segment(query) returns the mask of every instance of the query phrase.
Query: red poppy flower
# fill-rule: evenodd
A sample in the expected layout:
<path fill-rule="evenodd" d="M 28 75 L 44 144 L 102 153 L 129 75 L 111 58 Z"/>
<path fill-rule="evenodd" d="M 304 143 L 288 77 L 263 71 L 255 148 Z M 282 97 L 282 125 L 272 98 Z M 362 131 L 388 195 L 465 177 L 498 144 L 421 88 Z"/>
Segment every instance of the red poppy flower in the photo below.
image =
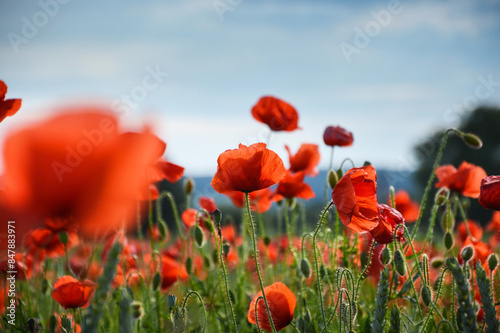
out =
<path fill-rule="evenodd" d="M 338 182 L 332 192 L 332 198 L 342 223 L 355 232 L 358 233 L 365 231 L 370 231 L 378 225 L 379 221 L 379 211 L 376 192 L 377 191 L 376 180 L 376 170 L 370 165 L 362 167 L 350 169 Z"/>
<path fill-rule="evenodd" d="M 500 176 L 491 176 L 481 179 L 480 192 L 478 200 L 481 205 L 487 209 L 500 210 Z"/>
<path fill-rule="evenodd" d="M 400 212 L 403 216 L 406 222 L 413 222 L 417 220 L 419 216 L 420 210 L 419 204 L 412 200 L 407 192 L 403 190 L 398 190 L 395 195 L 395 209 Z"/>
<path fill-rule="evenodd" d="M 38 228 L 28 232 L 24 239 L 24 246 L 28 253 L 40 260 L 42 260 L 46 257 L 63 257 L 65 254 L 65 247 L 59 238 L 59 233 L 47 228 Z M 79 240 L 75 231 L 67 231 L 69 237 L 67 245 L 68 250 L 78 244 Z"/>
<path fill-rule="evenodd" d="M 1 79 L 0 82 L 0 122 L 4 120 L 7 116 L 11 116 L 15 114 L 20 108 L 22 103 L 22 99 L 5 99 L 7 91 L 7 86 Z"/>
<path fill-rule="evenodd" d="M 168 289 L 179 279 L 187 279 L 189 276 L 184 266 L 179 264 L 176 260 L 166 256 L 162 256 L 161 277 L 161 289 L 164 291 Z"/>
<path fill-rule="evenodd" d="M 251 111 L 253 117 L 258 121 L 266 124 L 274 131 L 292 131 L 298 128 L 298 113 L 294 107 L 286 102 L 277 98 L 269 96 L 265 96 L 260 99 Z"/>
<path fill-rule="evenodd" d="M 117 120 L 111 112 L 89 108 L 71 113 L 66 113 L 12 134 L 5 140 L 4 153 L 5 172 L 3 185 L 5 190 L 5 204 L 10 210 L 9 219 L 23 214 L 23 228 L 28 229 L 45 217 L 75 218 L 79 223 L 80 229 L 85 235 L 94 237 L 96 233 L 100 233 L 121 228 L 124 222 L 134 222 L 137 195 L 151 183 L 145 175 L 157 165 L 158 156 L 162 154 L 165 144 L 151 133 L 144 133 L 119 135 Z"/>
<path fill-rule="evenodd" d="M 189 228 L 193 227 L 196 223 L 197 216 L 198 212 L 197 210 L 192 208 L 188 208 L 182 213 L 181 218 L 185 225 Z"/>
<path fill-rule="evenodd" d="M 88 280 L 81 282 L 70 276 L 66 275 L 59 278 L 54 285 L 53 291 L 51 295 L 53 299 L 59 303 L 64 309 L 75 308 L 83 308 L 87 307 L 96 288 L 96 284 Z"/>
<path fill-rule="evenodd" d="M 263 289 L 265 293 L 274 325 L 277 331 L 281 330 L 284 328 L 293 320 L 296 303 L 296 298 L 292 291 L 282 282 L 277 282 Z M 257 307 L 257 316 L 259 324 L 259 327 L 271 333 L 272 329 L 269 320 L 264 300 L 260 298 Z M 248 313 L 248 321 L 253 324 L 256 324 L 255 317 L 255 307 L 258 297 L 263 296 L 262 291 L 251 301 Z"/>
<path fill-rule="evenodd" d="M 298 172 L 293 175 L 289 170 L 283 179 L 279 182 L 276 190 L 275 201 L 279 201 L 283 198 L 299 198 L 306 199 L 314 198 L 315 195 L 310 186 L 303 181 L 305 176 L 305 172 Z"/>
<path fill-rule="evenodd" d="M 453 165 L 446 165 L 438 167 L 435 172 L 438 181 L 436 184 L 436 188 L 445 187 L 450 189 L 450 190 L 458 192 L 465 196 L 478 199 L 480 192 L 481 179 L 485 178 L 487 175 L 483 168 L 463 161 L 458 170 Z"/>
<path fill-rule="evenodd" d="M 481 226 L 475 222 L 471 220 L 467 220 L 467 224 L 470 232 L 474 239 L 477 241 L 481 240 L 483 236 L 483 230 Z M 460 223 L 457 229 L 458 237 L 458 238 L 462 244 L 469 238 L 469 233 L 468 235 L 464 222 Z"/>
<path fill-rule="evenodd" d="M 217 206 L 213 198 L 203 196 L 199 198 L 199 204 L 201 208 L 205 210 L 209 213 L 213 213 L 217 208 Z"/>
<path fill-rule="evenodd" d="M 221 154 L 218 159 L 218 164 L 217 171 L 212 180 L 211 185 L 218 193 L 226 193 L 232 191 L 251 192 L 269 187 L 275 184 L 283 178 L 286 172 L 281 159 L 276 153 L 266 148 L 265 143 L 257 143 L 248 147 L 240 144 L 239 149 L 228 150 Z"/>
<path fill-rule="evenodd" d="M 394 240 L 393 233 L 397 225 L 404 224 L 405 220 L 400 212 L 384 204 L 378 204 L 379 212 L 379 223 L 375 228 L 370 231 L 370 233 L 377 243 L 382 244 L 386 244 L 390 243 Z M 398 235 L 398 239 L 402 241 L 403 230 L 397 230 L 402 233 Z"/>
<path fill-rule="evenodd" d="M 328 126 L 325 130 L 323 135 L 323 139 L 326 145 L 331 146 L 351 146 L 353 142 L 353 134 L 345 129 L 339 126 Z"/>
<path fill-rule="evenodd" d="M 264 213 L 270 209 L 274 200 L 274 194 L 272 190 L 268 188 L 263 189 L 255 191 L 249 193 L 249 199 L 251 207 L 251 210 L 255 211 L 259 213 Z M 223 193 L 228 196 L 236 207 L 241 208 L 245 207 L 245 196 L 243 192 L 235 191 Z"/>
<path fill-rule="evenodd" d="M 302 144 L 298 151 L 295 155 L 292 155 L 290 150 L 288 146 L 285 146 L 289 156 L 290 167 L 289 170 L 293 172 L 297 172 L 304 171 L 306 175 L 314 177 L 318 175 L 317 165 L 319 164 L 320 158 L 319 148 L 318 145 L 312 144 Z"/>

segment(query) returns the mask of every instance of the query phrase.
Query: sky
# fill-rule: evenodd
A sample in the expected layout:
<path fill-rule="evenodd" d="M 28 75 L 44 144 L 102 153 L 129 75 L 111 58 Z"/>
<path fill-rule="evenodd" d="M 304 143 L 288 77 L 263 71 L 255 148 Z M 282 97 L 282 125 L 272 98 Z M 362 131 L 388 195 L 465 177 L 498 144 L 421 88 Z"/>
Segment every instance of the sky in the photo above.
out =
<path fill-rule="evenodd" d="M 9 132 L 48 117 L 63 106 L 81 103 L 98 103 L 117 112 L 124 128 L 138 130 L 150 125 L 156 134 L 167 143 L 166 157 L 169 161 L 184 166 L 188 176 L 214 175 L 219 154 L 242 143 L 266 142 L 288 164 L 285 143 L 295 152 L 302 143 L 317 143 L 322 154 L 320 168 L 328 167 L 330 150 L 322 141 L 323 130 L 329 125 L 340 125 L 354 134 L 354 146 L 335 149 L 334 166 L 349 156 L 358 166 L 367 160 L 379 168 L 413 170 L 419 163 L 411 148 L 438 129 L 458 126 L 461 118 L 478 105 L 500 106 L 500 1 L 402 1 L 194 0 L 129 1 L 123 0 L 21 0 L 0 2 L 0 78 L 10 87 L 6 98 L 23 98 L 23 107 L 16 115 L 3 121 L 0 127 L 0 146 Z M 264 95 L 276 96 L 292 104 L 298 110 L 300 131 L 271 133 L 267 126 L 252 119 L 250 109 Z"/>

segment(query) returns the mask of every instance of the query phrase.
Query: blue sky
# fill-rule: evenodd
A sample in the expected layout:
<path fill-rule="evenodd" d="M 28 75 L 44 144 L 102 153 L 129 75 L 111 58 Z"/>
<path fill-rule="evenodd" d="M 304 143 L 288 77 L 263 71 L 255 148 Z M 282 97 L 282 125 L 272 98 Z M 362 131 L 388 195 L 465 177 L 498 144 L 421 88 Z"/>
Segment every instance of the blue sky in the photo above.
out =
<path fill-rule="evenodd" d="M 282 98 L 296 107 L 300 115 L 300 131 L 272 134 L 269 145 L 287 162 L 285 143 L 295 152 L 303 142 L 320 144 L 322 155 L 321 168 L 328 165 L 329 151 L 322 141 L 323 129 L 329 125 L 340 125 L 353 132 L 355 141 L 352 147 L 335 149 L 335 165 L 348 156 L 360 165 L 367 159 L 379 168 L 412 169 L 417 165 L 411 147 L 438 128 L 457 126 L 461 115 L 479 104 L 500 105 L 500 1 L 299 1 L 201 0 L 145 1 L 22 0 L 0 2 L 0 77 L 9 87 L 8 98 L 23 97 L 23 108 L 16 116 L 7 119 L 0 125 L 0 142 L 10 130 L 45 117 L 59 106 L 84 101 L 128 109 L 121 117 L 122 123 L 131 129 L 140 129 L 145 124 L 151 124 L 158 135 L 167 142 L 167 156 L 170 161 L 185 166 L 187 175 L 213 175 L 218 155 L 227 149 L 268 139 L 269 129 L 251 118 L 250 109 L 262 95 L 272 95 Z M 147 94 L 127 101 L 122 96 L 141 91 Z M 156 82 L 146 78 L 156 71 L 163 73 Z M 357 51 L 346 57 L 346 47 Z"/>

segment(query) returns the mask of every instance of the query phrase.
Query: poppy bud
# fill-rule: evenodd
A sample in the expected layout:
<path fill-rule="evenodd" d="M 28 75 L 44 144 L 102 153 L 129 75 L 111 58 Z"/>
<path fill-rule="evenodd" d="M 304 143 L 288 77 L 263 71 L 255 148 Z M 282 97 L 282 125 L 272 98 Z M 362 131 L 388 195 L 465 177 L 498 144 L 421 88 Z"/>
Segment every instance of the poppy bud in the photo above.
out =
<path fill-rule="evenodd" d="M 337 173 L 335 171 L 331 170 L 328 172 L 328 176 L 327 178 L 330 188 L 333 189 L 337 183 L 339 179 Z"/>
<path fill-rule="evenodd" d="M 210 233 L 212 233 L 214 230 L 214 226 L 213 221 L 210 220 L 210 219 L 206 219 L 208 220 L 205 220 L 205 224 L 204 225 L 206 230 Z"/>
<path fill-rule="evenodd" d="M 401 276 L 405 276 L 406 274 L 406 268 L 403 255 L 401 251 L 402 250 L 397 249 L 394 254 L 394 260 L 396 272 Z"/>
<path fill-rule="evenodd" d="M 435 269 L 439 269 L 444 263 L 444 260 L 440 258 L 436 258 L 431 261 L 431 267 Z"/>
<path fill-rule="evenodd" d="M 422 300 L 426 306 L 429 306 L 432 300 L 432 293 L 428 285 L 424 285 L 421 291 Z"/>
<path fill-rule="evenodd" d="M 177 300 L 177 297 L 175 295 L 171 294 L 170 293 L 167 297 L 167 305 L 169 308 L 173 308 L 176 304 Z"/>
<path fill-rule="evenodd" d="M 445 234 L 444 239 L 444 244 L 446 249 L 449 250 L 453 247 L 454 243 L 454 240 L 452 235 L 448 230 Z"/>
<path fill-rule="evenodd" d="M 383 265 L 386 265 L 390 263 L 391 261 L 391 253 L 388 247 L 386 245 L 382 251 L 380 258 Z"/>
<path fill-rule="evenodd" d="M 191 275 L 192 269 L 192 259 L 193 258 L 189 257 L 186 259 L 185 266 L 186 270 L 189 275 Z"/>
<path fill-rule="evenodd" d="M 186 182 L 185 183 L 185 191 L 187 195 L 191 194 L 194 188 L 194 182 L 191 178 L 187 178 Z"/>
<path fill-rule="evenodd" d="M 371 162 L 367 161 L 365 161 L 363 165 L 364 166 L 372 165 L 371 164 Z"/>
<path fill-rule="evenodd" d="M 336 171 L 337 175 L 337 178 L 340 179 L 343 177 L 344 173 L 342 169 L 340 168 Z"/>
<path fill-rule="evenodd" d="M 495 253 L 492 253 L 488 258 L 488 266 L 490 270 L 491 271 L 495 270 L 498 264 L 498 258 Z"/>
<path fill-rule="evenodd" d="M 472 257 L 474 253 L 473 247 L 469 245 L 469 246 L 464 247 L 461 253 L 461 255 L 465 262 L 469 261 Z"/>
<path fill-rule="evenodd" d="M 60 240 L 66 247 L 69 240 L 69 236 L 67 232 L 66 231 L 62 231 L 58 233 L 59 240 Z"/>
<path fill-rule="evenodd" d="M 135 319 L 140 319 L 142 318 L 144 314 L 144 310 L 141 302 L 135 301 L 134 300 L 131 304 L 132 312 L 132 317 Z"/>
<path fill-rule="evenodd" d="M 226 257 L 229 253 L 231 246 L 229 243 L 225 242 L 224 241 L 223 248 L 223 252 Z"/>
<path fill-rule="evenodd" d="M 446 209 L 442 217 L 442 226 L 444 230 L 448 231 L 453 229 L 455 222 L 455 217 L 451 209 L 451 206 L 448 204 Z"/>
<path fill-rule="evenodd" d="M 264 238 L 264 244 L 266 247 L 270 245 L 271 241 L 270 237 L 266 236 Z"/>
<path fill-rule="evenodd" d="M 222 216 L 222 215 L 221 211 L 217 208 L 213 213 L 214 220 L 217 224 L 219 226 L 221 222 Z"/>
<path fill-rule="evenodd" d="M 462 138 L 466 144 L 470 147 L 475 149 L 479 149 L 481 148 L 483 144 L 481 139 L 476 135 L 471 133 L 463 133 L 462 136 Z"/>
<path fill-rule="evenodd" d="M 196 227 L 194 230 L 194 235 L 195 241 L 198 247 L 202 247 L 204 243 L 204 235 L 202 230 L 200 226 L 196 226 Z"/>
<path fill-rule="evenodd" d="M 321 279 L 324 279 L 327 273 L 326 268 L 323 263 L 320 267 L 320 270 L 319 271 Z"/>
<path fill-rule="evenodd" d="M 159 272 L 156 272 L 153 279 L 153 291 L 156 291 L 158 288 L 161 282 L 161 277 Z"/>
<path fill-rule="evenodd" d="M 307 279 L 311 277 L 311 268 L 309 262 L 306 258 L 303 258 L 300 265 L 301 271 L 305 278 Z"/>
<path fill-rule="evenodd" d="M 438 190 L 435 196 L 435 203 L 439 206 L 443 205 L 444 204 L 448 201 L 450 192 L 448 188 L 442 188 Z"/>

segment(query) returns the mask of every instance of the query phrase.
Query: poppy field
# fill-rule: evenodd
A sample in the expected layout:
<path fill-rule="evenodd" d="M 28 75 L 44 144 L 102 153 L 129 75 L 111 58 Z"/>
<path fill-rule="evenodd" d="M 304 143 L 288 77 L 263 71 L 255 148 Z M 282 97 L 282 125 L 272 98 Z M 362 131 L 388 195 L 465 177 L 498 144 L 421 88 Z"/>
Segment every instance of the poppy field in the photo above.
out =
<path fill-rule="evenodd" d="M 449 136 L 458 136 L 469 149 L 481 149 L 482 141 L 477 135 L 453 129 L 445 131 L 422 197 L 417 200 L 403 190 L 391 186 L 388 199 L 377 195 L 377 168 L 368 162 L 356 166 L 352 160 L 334 161 L 333 149 L 352 149 L 355 134 L 338 125 L 326 125 L 322 142 L 331 149 L 331 157 L 320 156 L 318 144 L 303 143 L 296 152 L 286 146 L 286 158 L 273 151 L 265 142 L 229 147 L 213 160 L 218 165 L 210 186 L 218 193 L 224 195 L 240 215 L 237 223 L 213 197 L 193 195 L 196 184 L 187 176 L 190 171 L 164 158 L 167 144 L 148 128 L 134 133 L 123 130 L 114 111 L 92 105 L 71 108 L 9 133 L 3 143 L 3 173 L 0 178 L 0 299 L 0 332 L 118 332 L 122 333 L 165 332 L 500 332 L 500 275 L 497 262 L 500 249 L 500 175 L 488 175 L 481 166 L 464 161 L 459 165 L 442 165 L 440 160 Z M 252 117 L 270 130 L 300 136 L 299 113 L 289 102 L 267 95 L 249 107 Z M 10 117 L 22 117 L 22 101 L 7 94 L 7 85 L 0 80 L 0 126 L 5 126 Z M 327 159 L 330 166 L 322 193 L 314 192 L 307 180 L 318 175 L 319 161 Z M 476 200 L 492 219 L 481 224 L 468 218 L 469 202 Z M 158 186 L 163 182 L 182 184 L 183 205 L 178 204 L 180 198 Z M 316 219 L 310 220 L 309 199 L 324 198 L 324 207 L 313 212 Z M 172 211 L 172 218 L 162 215 L 167 205 Z"/>

